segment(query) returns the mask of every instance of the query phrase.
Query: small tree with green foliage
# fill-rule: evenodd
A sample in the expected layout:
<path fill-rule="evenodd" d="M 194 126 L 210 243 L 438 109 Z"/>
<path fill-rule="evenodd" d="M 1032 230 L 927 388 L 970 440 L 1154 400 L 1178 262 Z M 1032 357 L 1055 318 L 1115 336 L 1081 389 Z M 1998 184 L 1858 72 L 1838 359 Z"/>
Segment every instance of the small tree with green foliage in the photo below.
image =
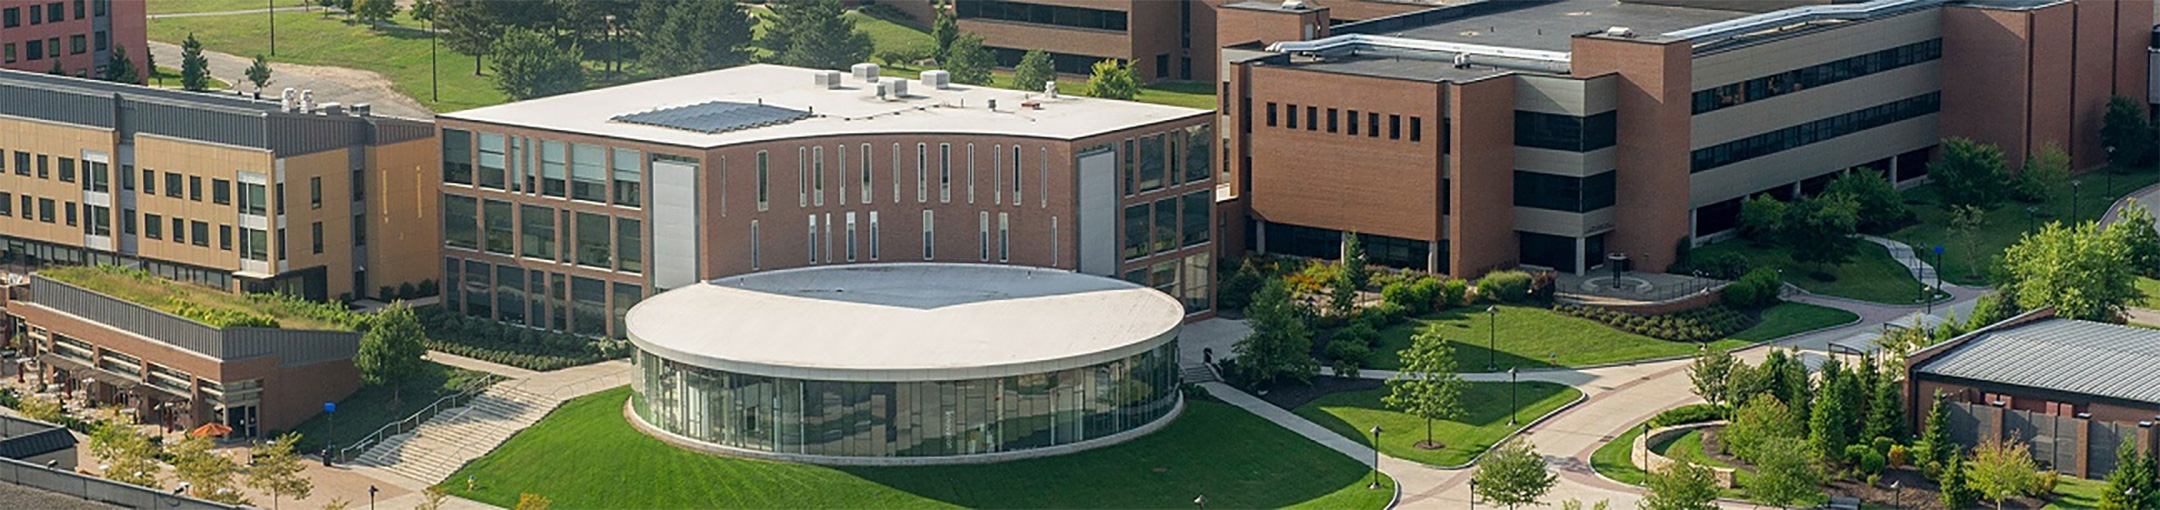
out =
<path fill-rule="evenodd" d="M 1809 445 L 1814 451 L 1815 456 L 1835 464 L 1842 464 L 1845 459 L 1843 453 L 1848 445 L 1854 444 L 1855 440 L 1850 434 L 1849 425 L 1856 425 L 1861 418 L 1859 406 L 1860 396 L 1855 377 L 1843 370 L 1842 366 L 1835 359 L 1824 362 L 1820 371 L 1822 392 L 1812 409 L 1808 427 Z"/>
<path fill-rule="evenodd" d="M 1728 352 L 1722 349 L 1708 349 L 1698 355 L 1688 368 L 1688 374 L 1695 394 L 1713 406 L 1727 403 L 1730 386 L 1730 378 L 1739 361 Z"/>
<path fill-rule="evenodd" d="M 2002 150 L 1996 146 L 1960 137 L 1945 138 L 1940 145 L 1940 157 L 1928 165 L 1928 174 L 1937 184 L 1947 205 L 1969 205 L 1990 208 L 2000 201 L 2005 180 L 2006 164 Z"/>
<path fill-rule="evenodd" d="M 1525 438 L 1516 438 L 1489 451 L 1480 460 L 1472 478 L 1478 496 L 1494 504 L 1505 505 L 1511 509 L 1523 505 L 1534 505 L 1556 484 L 1558 476 L 1550 472 L 1544 459 Z"/>
<path fill-rule="evenodd" d="M 126 51 L 126 44 L 114 44 L 112 48 L 112 53 L 104 74 L 101 78 L 107 81 L 134 84 L 142 84 L 142 74 L 129 57 Z"/>
<path fill-rule="evenodd" d="M 52 423 L 58 423 L 65 415 L 64 407 L 60 402 L 37 395 L 27 395 L 20 397 L 17 410 L 30 419 Z"/>
<path fill-rule="evenodd" d="M 1342 274 L 1349 278 L 1352 285 L 1357 288 L 1364 288 L 1368 283 L 1371 276 L 1367 252 L 1362 245 L 1362 236 L 1354 232 L 1347 232 L 1343 234 L 1342 249 Z"/>
<path fill-rule="evenodd" d="M 304 500 L 311 495 L 313 488 L 312 480 L 304 474 L 302 459 L 296 449 L 303 437 L 297 432 L 287 432 L 253 450 L 253 460 L 246 473 L 246 485 L 269 494 L 276 509 L 280 496 L 289 496 L 297 500 Z"/>
<path fill-rule="evenodd" d="M 2055 307 L 2059 315 L 2066 318 L 2097 321 L 2111 321 L 2142 296 L 2134 286 L 2136 273 L 2132 268 L 2131 239 L 2150 237 L 2150 226 L 2102 229 L 2091 221 L 2071 227 L 2054 222 L 2025 237 L 2005 251 L 2002 264 L 2009 277 L 2005 287 L 2014 287 L 2022 308 Z M 2133 232 L 2144 227 L 2144 232 Z"/>
<path fill-rule="evenodd" d="M 2136 274 L 2147 276 L 2160 274 L 2160 231 L 2155 231 L 2155 218 L 2145 205 L 2134 198 L 2129 198 L 2127 204 L 2119 211 L 2118 220 L 2108 226 L 2108 231 L 2119 235 L 2128 251 L 2128 263 Z"/>
<path fill-rule="evenodd" d="M 1778 244 L 1778 236 L 1784 231 L 1784 223 L 1788 217 L 1787 210 L 1789 205 L 1766 194 L 1761 194 L 1743 200 L 1739 223 L 1739 235 L 1754 244 L 1762 246 L 1769 246 Z"/>
<path fill-rule="evenodd" d="M 1802 440 L 1793 438 L 1777 438 L 1764 443 L 1758 453 L 1760 458 L 1749 460 L 1756 467 L 1756 475 L 1750 487 L 1751 493 L 1760 501 L 1782 507 L 1788 507 L 1814 500 L 1821 496 L 1820 475 L 1813 463 L 1816 459 L 1813 453 Z"/>
<path fill-rule="evenodd" d="M 1140 88 L 1135 72 L 1130 63 L 1108 58 L 1095 64 L 1088 82 L 1089 87 L 1088 95 L 1092 97 L 1123 100 L 1131 100 L 1137 97 Z"/>
<path fill-rule="evenodd" d="M 258 96 L 272 81 L 272 72 L 265 57 L 258 53 L 244 73 L 249 82 L 254 85 Z"/>
<path fill-rule="evenodd" d="M 352 5 L 352 15 L 363 22 L 372 24 L 387 21 L 396 15 L 400 8 L 395 0 L 355 0 Z"/>
<path fill-rule="evenodd" d="M 2032 203 L 2045 202 L 2048 198 L 2048 185 L 2066 179 L 2070 172 L 2071 162 L 2069 155 L 2050 141 L 2044 144 L 2027 156 L 2020 170 L 2012 179 L 2010 191 L 2017 200 Z"/>
<path fill-rule="evenodd" d="M 1434 420 L 1450 420 L 1462 416 L 1465 411 L 1462 394 L 1467 385 L 1457 372 L 1457 362 L 1453 348 L 1447 343 L 1437 325 L 1429 325 L 1413 336 L 1411 346 L 1399 353 L 1402 363 L 1401 369 L 1386 382 L 1391 392 L 1381 400 L 1390 408 L 1421 419 L 1426 423 L 1426 439 L 1417 446 L 1427 449 L 1438 449 L 1444 446 L 1433 439 L 1432 428 Z"/>
<path fill-rule="evenodd" d="M 1349 317 L 1355 308 L 1355 301 L 1357 294 L 1357 289 L 1346 272 L 1338 271 L 1335 277 L 1328 282 L 1329 298 L 1329 310 L 1332 315 L 1345 318 Z"/>
<path fill-rule="evenodd" d="M 1919 459 L 1922 466 L 1932 466 L 1945 474 L 1949 471 L 1949 464 L 1958 456 L 1957 447 L 1949 437 L 1947 396 L 1938 389 L 1933 401 L 1922 432 Z"/>
<path fill-rule="evenodd" d="M 100 422 L 89 434 L 88 446 L 90 453 L 104 465 L 104 478 L 114 481 L 149 487 L 157 487 L 162 473 L 157 456 L 158 447 L 138 431 L 132 423 L 118 420 Z"/>
<path fill-rule="evenodd" d="M 1853 236 L 1857 231 L 1860 211 L 1859 201 L 1848 195 L 1826 193 L 1796 201 L 1789 209 L 1778 238 L 1792 248 L 1791 256 L 1798 263 L 1839 264 L 1851 257 L 1855 250 Z"/>
<path fill-rule="evenodd" d="M 761 41 L 772 52 L 774 61 L 782 64 L 815 69 L 842 69 L 868 59 L 874 48 L 873 39 L 857 27 L 853 19 L 845 16 L 846 9 L 839 0 L 798 0 L 769 3 L 773 15 Z"/>
<path fill-rule="evenodd" d="M 1737 409 L 1721 436 L 1727 451 L 1740 458 L 1752 462 L 1760 462 L 1769 450 L 1768 445 L 1773 442 L 1787 440 L 1800 442 L 1805 434 L 1803 420 L 1781 401 L 1773 396 L 1765 394 L 1748 399 L 1746 404 Z"/>
<path fill-rule="evenodd" d="M 1905 417 L 1903 408 L 1901 383 L 1894 374 L 1885 372 L 1869 391 L 1871 394 L 1863 430 L 1863 437 L 1870 438 L 1904 438 Z"/>
<path fill-rule="evenodd" d="M 352 362 L 360 372 L 363 383 L 372 386 L 389 386 L 393 392 L 393 401 L 400 401 L 401 382 L 415 376 L 425 368 L 425 363 L 421 358 L 426 352 L 424 332 L 412 310 L 402 302 L 398 302 L 377 312 L 363 336 Z"/>
<path fill-rule="evenodd" d="M 1950 205 L 1950 228 L 1966 245 L 1965 253 L 1968 260 L 1967 278 L 1976 278 L 1980 269 L 1979 256 L 1980 251 L 1977 245 L 1979 231 L 1986 225 L 1986 211 L 1976 205 Z"/>
<path fill-rule="evenodd" d="M 970 33 L 964 34 L 953 41 L 944 58 L 939 61 L 951 74 L 951 79 L 955 82 L 974 85 L 989 85 L 992 80 L 992 69 L 995 65 L 994 59 L 989 51 L 984 48 L 982 36 Z"/>
<path fill-rule="evenodd" d="M 1901 227 L 1912 219 L 1913 214 L 1905 204 L 1901 195 L 1884 174 L 1866 170 L 1851 172 L 1833 179 L 1824 190 L 1823 194 L 1843 194 L 1853 197 L 1859 205 L 1860 214 L 1858 229 L 1863 232 L 1876 233 L 1886 233 Z"/>
<path fill-rule="evenodd" d="M 708 0 L 659 2 L 643 5 L 634 24 L 641 32 L 635 41 L 640 64 L 660 76 L 676 76 L 736 66 L 749 62 L 754 55 L 753 27 L 757 23 L 742 5 L 734 1 Z"/>
<path fill-rule="evenodd" d="M 1311 356 L 1312 332 L 1301 316 L 1286 284 L 1272 279 L 1268 280 L 1246 308 L 1246 318 L 1254 332 L 1232 346 L 1236 354 L 1236 369 L 1248 383 L 1256 387 L 1266 387 L 1280 378 L 1289 378 L 1305 384 L 1317 371 L 1319 363 Z"/>
<path fill-rule="evenodd" d="M 1966 483 L 1976 490 L 1985 498 L 1995 502 L 1995 507 L 2000 510 L 2004 500 L 2036 492 L 2040 482 L 2038 464 L 2031 458 L 2028 446 L 2015 440 L 2007 441 L 1988 440 L 1975 448 L 1971 459 L 1966 465 Z"/>
<path fill-rule="evenodd" d="M 1012 88 L 1023 90 L 1041 90 L 1046 83 L 1057 79 L 1055 68 L 1049 52 L 1038 49 L 1026 52 L 1015 68 L 1012 78 Z"/>
<path fill-rule="evenodd" d="M 470 55 L 474 58 L 473 74 L 477 76 L 483 74 L 483 57 L 492 50 L 494 41 L 503 27 L 504 17 L 497 14 L 493 9 L 523 5 L 489 0 L 439 0 L 435 21 L 440 42 L 454 52 Z"/>
<path fill-rule="evenodd" d="M 573 43 L 568 48 L 558 47 L 555 38 L 539 31 L 521 28 L 511 28 L 495 41 L 491 52 L 494 56 L 492 79 L 496 88 L 512 98 L 521 100 L 560 94 L 580 90 L 586 86 L 588 78 L 582 65 L 582 50 Z"/>
<path fill-rule="evenodd" d="M 2106 146 L 2114 148 L 2109 163 L 2112 167 L 2131 167 L 2142 161 L 2155 145 L 2155 129 L 2147 115 L 2147 107 L 2144 102 L 2133 98 L 2118 96 L 2110 99 L 2102 121 L 2101 139 Z"/>
<path fill-rule="evenodd" d="M 944 9 L 938 9 L 938 13 L 932 24 L 930 32 L 933 42 L 931 57 L 940 64 L 950 68 L 951 64 L 949 58 L 952 46 L 959 40 L 961 34 L 953 13 Z"/>
<path fill-rule="evenodd" d="M 1955 509 L 1977 508 L 1981 495 L 1969 482 L 1967 469 L 1962 458 L 1956 455 L 1952 455 L 1941 462 L 1942 475 L 1939 475 L 1940 499 L 1944 506 Z"/>
<path fill-rule="evenodd" d="M 2160 489 L 2160 481 L 2156 481 L 2156 477 L 2160 477 L 2160 467 L 2153 464 L 2152 459 L 2139 451 L 2135 441 L 2123 441 L 2116 450 L 2116 467 L 2106 478 L 2107 486 L 2101 493 L 2100 510 L 2141 510 L 2151 507 L 2139 505 L 2160 496 L 2153 493 Z"/>
<path fill-rule="evenodd" d="M 202 55 L 203 47 L 192 32 L 182 43 L 181 85 L 184 90 L 193 91 L 204 91 L 208 89 L 210 81 L 207 58 Z"/>
<path fill-rule="evenodd" d="M 237 490 L 235 476 L 240 469 L 233 459 L 215 450 L 213 442 L 207 437 L 192 435 L 168 445 L 167 450 L 177 477 L 191 486 L 189 490 L 197 497 L 232 504 L 245 504 L 246 500 Z"/>
<path fill-rule="evenodd" d="M 1714 474 L 1710 469 L 1683 460 L 1651 472 L 1644 482 L 1648 492 L 1638 506 L 1643 510 L 1714 510 L 1718 508 L 1716 501 L 1721 492 Z"/>

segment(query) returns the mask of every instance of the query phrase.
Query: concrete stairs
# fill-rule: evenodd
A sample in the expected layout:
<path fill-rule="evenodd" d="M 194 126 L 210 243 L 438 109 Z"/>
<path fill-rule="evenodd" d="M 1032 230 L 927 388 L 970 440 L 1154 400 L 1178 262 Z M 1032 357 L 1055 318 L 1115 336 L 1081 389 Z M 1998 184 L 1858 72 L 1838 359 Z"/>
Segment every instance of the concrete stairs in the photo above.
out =
<path fill-rule="evenodd" d="M 1210 382 L 1219 382 L 1220 379 L 1212 368 L 1206 365 L 1195 364 L 1197 365 L 1186 365 L 1181 368 L 1181 376 L 1185 384 L 1198 384 Z"/>
<path fill-rule="evenodd" d="M 427 421 L 410 433 L 387 438 L 355 459 L 354 464 L 376 467 L 429 484 L 441 483 L 466 463 L 487 453 L 516 433 L 544 417 L 562 402 L 519 389 L 516 384 L 497 384 L 473 398 L 466 406 L 449 410 Z"/>

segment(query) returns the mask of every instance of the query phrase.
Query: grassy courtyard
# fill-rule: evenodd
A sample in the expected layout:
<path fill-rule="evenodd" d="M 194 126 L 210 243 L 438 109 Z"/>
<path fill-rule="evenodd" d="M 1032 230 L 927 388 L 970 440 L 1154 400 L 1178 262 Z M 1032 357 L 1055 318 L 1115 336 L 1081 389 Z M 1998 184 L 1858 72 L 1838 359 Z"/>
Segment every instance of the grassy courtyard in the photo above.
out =
<path fill-rule="evenodd" d="M 622 408 L 630 393 L 625 387 L 571 401 L 490 454 L 467 465 L 443 485 L 455 495 L 506 508 L 515 505 L 521 492 L 548 496 L 558 508 L 1016 508 L 1191 508 L 1194 497 L 1204 495 L 1212 508 L 1381 508 L 1392 497 L 1392 490 L 1367 490 L 1369 470 L 1358 462 L 1227 404 L 1194 400 L 1171 426 L 1129 442 L 1068 455 L 993 464 L 914 467 L 830 467 L 719 457 L 676 448 L 636 431 L 623 419 Z M 462 481 L 471 475 L 480 489 L 467 492 Z"/>
<path fill-rule="evenodd" d="M 1886 304 L 1909 305 L 1919 303 L 1923 287 L 1905 268 L 1890 257 L 1887 248 L 1860 240 L 1854 240 L 1856 250 L 1853 257 L 1843 264 L 1828 266 L 1795 262 L 1785 248 L 1752 246 L 1744 240 L 1728 240 L 1696 248 L 1693 253 L 1698 257 L 1724 253 L 1735 253 L 1746 259 L 1750 267 L 1768 267 L 1782 270 L 1786 281 L 1812 293 Z"/>
<path fill-rule="evenodd" d="M 1904 192 L 1917 218 L 1917 223 L 1886 236 L 1912 245 L 1921 250 L 1938 245 L 1943 246 L 1941 274 L 1945 281 L 1961 284 L 1985 284 L 1988 270 L 2007 248 L 2033 227 L 2050 221 L 2071 219 L 2074 211 L 2078 221 L 2089 221 L 2099 219 L 2111 204 L 2122 196 L 2160 180 L 2160 168 L 2125 169 L 2112 177 L 2100 171 L 2094 171 L 2049 183 L 2048 201 L 2039 205 L 2007 201 L 1986 213 L 1984 223 L 1973 237 L 1974 253 L 1968 246 L 1964 237 L 1949 231 L 1949 212 L 1942 207 L 1937 185 L 1924 185 Z M 2072 181 L 2079 182 L 2074 206 L 2072 199 Z M 2026 207 L 2035 207 L 2037 212 L 2029 212 Z"/>
<path fill-rule="evenodd" d="M 1426 438 L 1425 420 L 1387 408 L 1381 399 L 1390 392 L 1387 388 L 1330 394 L 1298 407 L 1295 414 L 1368 446 L 1373 442 L 1368 432 L 1376 425 L 1382 428 L 1379 450 L 1390 456 L 1438 466 L 1453 466 L 1467 463 L 1514 431 L 1526 426 L 1532 421 L 1581 397 L 1581 391 L 1564 385 L 1544 382 L 1518 382 L 1516 397 L 1521 404 L 1516 425 L 1509 426 L 1510 390 L 1508 383 L 1469 383 L 1462 396 L 1465 407 L 1465 415 L 1458 419 L 1432 422 L 1432 438 L 1444 448 L 1430 450 L 1416 447 Z"/>
<path fill-rule="evenodd" d="M 508 99 L 495 89 L 487 77 L 473 74 L 473 58 L 439 47 L 440 101 L 430 101 L 430 42 L 426 32 L 393 28 L 377 29 L 344 21 L 342 17 L 325 18 L 318 12 L 280 12 L 275 15 L 279 41 L 277 55 L 267 57 L 274 61 L 308 65 L 345 67 L 376 72 L 391 82 L 393 89 L 440 113 L 503 103 Z M 192 32 L 207 50 L 245 56 L 269 53 L 269 16 L 264 14 L 163 18 L 149 20 L 149 39 L 178 44 Z M 410 24 L 409 14 L 400 13 L 398 20 Z"/>
<path fill-rule="evenodd" d="M 1512 367 L 1541 368 L 1580 366 L 1687 355 L 1698 352 L 1698 344 L 1667 341 L 1621 331 L 1594 321 L 1564 316 L 1543 308 L 1502 305 L 1497 318 L 1487 316 L 1483 307 L 1459 308 L 1419 318 L 1381 331 L 1381 344 L 1369 369 L 1394 370 L 1401 368 L 1398 352 L 1409 347 L 1413 336 L 1429 325 L 1438 326 L 1453 349 L 1461 372 L 1483 372 L 1491 362 L 1500 372 Z M 1845 324 L 1857 317 L 1848 312 L 1806 304 L 1786 303 L 1764 310 L 1761 324 L 1710 344 L 1712 348 L 1731 349 L 1792 334 Z M 1497 352 L 1487 346 L 1497 344 Z"/>
<path fill-rule="evenodd" d="M 395 388 L 397 399 L 393 400 L 393 389 L 389 387 L 362 387 L 339 402 L 335 416 L 317 415 L 295 428 L 305 439 L 300 451 L 314 453 L 327 443 L 343 448 L 362 438 L 388 423 L 409 417 L 442 397 L 472 386 L 491 382 L 498 377 L 489 374 L 427 362 L 419 374 L 402 382 Z"/>

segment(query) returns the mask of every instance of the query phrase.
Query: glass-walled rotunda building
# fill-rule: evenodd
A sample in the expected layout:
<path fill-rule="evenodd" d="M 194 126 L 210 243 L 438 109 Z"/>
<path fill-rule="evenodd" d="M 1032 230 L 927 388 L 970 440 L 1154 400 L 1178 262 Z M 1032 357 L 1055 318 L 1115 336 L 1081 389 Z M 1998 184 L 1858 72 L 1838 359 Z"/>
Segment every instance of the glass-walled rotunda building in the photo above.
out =
<path fill-rule="evenodd" d="M 640 429 L 677 445 L 724 454 L 834 464 L 896 464 L 988 461 L 1070 452 L 1135 438 L 1168 423 L 1182 406 L 1177 367 L 1177 336 L 1185 312 L 1177 299 L 1138 284 L 1061 270 L 974 264 L 906 263 L 817 267 L 749 274 L 687 286 L 648 298 L 630 311 L 625 321 L 642 375 L 634 381 L 633 410 Z"/>

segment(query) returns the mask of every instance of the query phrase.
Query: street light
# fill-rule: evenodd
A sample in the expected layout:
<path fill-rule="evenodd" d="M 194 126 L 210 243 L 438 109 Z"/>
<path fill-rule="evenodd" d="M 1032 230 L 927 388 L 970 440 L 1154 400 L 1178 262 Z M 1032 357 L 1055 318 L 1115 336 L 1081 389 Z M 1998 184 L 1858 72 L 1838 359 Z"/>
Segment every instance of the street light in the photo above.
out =
<path fill-rule="evenodd" d="M 1380 426 L 1376 425 L 1369 430 L 1373 438 L 1372 444 L 1374 451 L 1374 463 L 1372 469 L 1372 481 L 1368 489 L 1378 490 L 1381 486 L 1377 479 L 1378 475 L 1377 468 L 1380 461 L 1379 444 L 1379 438 L 1383 430 Z"/>
<path fill-rule="evenodd" d="M 1894 500 L 1893 509 L 1902 509 L 1902 490 L 1901 481 L 1896 481 L 1894 480 L 1891 487 L 1894 493 Z"/>
<path fill-rule="evenodd" d="M 1207 501 L 1203 494 L 1196 497 L 1193 502 L 1198 508 L 1205 509 Z"/>
<path fill-rule="evenodd" d="M 1472 478 L 1469 483 L 1470 491 L 1469 498 L 1470 508 L 1474 510 L 1478 498 L 1477 491 L 1477 486 L 1478 484 L 1476 479 Z"/>
<path fill-rule="evenodd" d="M 2112 177 L 2115 172 L 2115 164 L 2114 155 L 2117 147 L 2110 145 L 2104 147 L 2107 154 L 2107 167 L 2102 169 L 2107 177 L 2107 186 L 2106 195 L 2111 196 L 2113 192 Z"/>
<path fill-rule="evenodd" d="M 371 484 L 368 488 L 369 506 L 369 510 L 375 510 L 375 503 L 376 495 L 379 490 L 377 486 Z"/>
<path fill-rule="evenodd" d="M 1511 410 L 1510 419 L 1508 425 L 1513 426 L 1518 424 L 1517 416 L 1519 413 L 1519 409 L 1516 398 L 1518 383 L 1518 371 L 1516 367 L 1511 367 L 1508 372 L 1510 379 L 1510 396 Z"/>
<path fill-rule="evenodd" d="M 1496 354 L 1496 341 L 1497 319 L 1498 308 L 1496 304 L 1488 307 L 1486 311 L 1489 317 L 1489 344 L 1488 355 L 1489 353 L 1488 371 L 1497 371 Z"/>

